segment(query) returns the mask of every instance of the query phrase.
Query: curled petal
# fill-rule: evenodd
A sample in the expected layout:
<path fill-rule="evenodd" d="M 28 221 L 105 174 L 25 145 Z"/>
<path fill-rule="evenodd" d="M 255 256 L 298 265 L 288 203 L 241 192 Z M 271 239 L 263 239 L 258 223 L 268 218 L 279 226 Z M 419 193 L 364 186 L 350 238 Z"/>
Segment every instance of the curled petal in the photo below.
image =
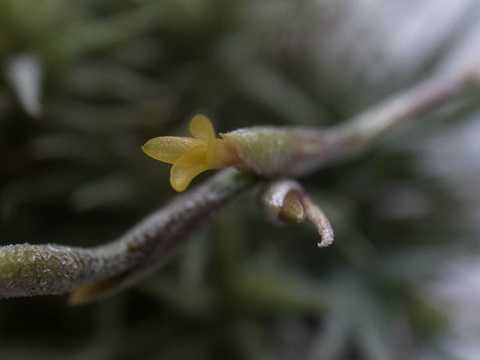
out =
<path fill-rule="evenodd" d="M 171 164 L 173 164 L 186 153 L 204 143 L 200 140 L 191 138 L 177 137 L 166 136 L 164 137 L 157 137 L 149 140 L 141 147 L 145 154 L 157 160 Z"/>
<path fill-rule="evenodd" d="M 190 132 L 193 137 L 199 139 L 203 140 L 207 142 L 211 142 L 215 137 L 215 131 L 211 122 L 209 118 L 200 114 L 196 114 L 192 119 L 190 123 Z"/>
<path fill-rule="evenodd" d="M 185 190 L 193 179 L 195 177 L 202 172 L 208 170 L 209 168 L 206 162 L 206 150 L 205 146 L 198 146 L 188 152 L 178 159 L 172 167 L 170 173 L 170 182 L 175 191 L 181 192 Z"/>
<path fill-rule="evenodd" d="M 183 192 L 189 185 L 193 178 L 200 174 L 209 169 L 204 165 L 197 165 L 193 166 L 179 165 L 174 165 L 171 169 L 170 181 L 172 188 L 178 192 Z"/>

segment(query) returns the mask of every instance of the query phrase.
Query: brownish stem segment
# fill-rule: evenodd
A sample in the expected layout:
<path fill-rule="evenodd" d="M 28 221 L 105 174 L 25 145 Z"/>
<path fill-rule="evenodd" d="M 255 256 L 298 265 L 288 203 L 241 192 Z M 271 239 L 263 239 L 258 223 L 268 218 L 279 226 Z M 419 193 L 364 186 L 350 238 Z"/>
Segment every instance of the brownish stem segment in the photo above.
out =
<path fill-rule="evenodd" d="M 239 193 L 255 183 L 255 177 L 231 169 L 227 169 L 217 174 L 203 184 L 177 197 L 169 204 L 153 213 L 117 240 L 102 246 L 91 248 L 83 248 L 52 245 L 37 245 L 23 244 L 0 247 L 0 298 L 68 293 L 84 284 L 89 284 L 114 277 L 118 278 L 111 290 L 129 283 L 139 275 L 154 270 L 166 260 L 183 242 L 198 225 L 206 223 L 209 216 Z"/>

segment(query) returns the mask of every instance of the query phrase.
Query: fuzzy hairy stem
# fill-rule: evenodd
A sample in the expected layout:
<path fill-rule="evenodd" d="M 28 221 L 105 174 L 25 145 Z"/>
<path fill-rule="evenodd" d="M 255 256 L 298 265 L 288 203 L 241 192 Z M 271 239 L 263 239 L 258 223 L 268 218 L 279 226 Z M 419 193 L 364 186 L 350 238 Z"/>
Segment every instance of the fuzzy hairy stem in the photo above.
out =
<path fill-rule="evenodd" d="M 117 240 L 102 246 L 90 248 L 78 248 L 53 245 L 12 245 L 0 247 L 0 298 L 66 293 L 78 289 L 73 295 L 72 302 L 77 303 L 86 302 L 119 290 L 134 283 L 143 276 L 157 269 L 182 244 L 197 225 L 206 223 L 208 216 L 244 190 L 251 188 L 258 180 L 251 175 L 227 168 L 196 188 L 176 197 L 173 201 L 149 216 Z M 324 130 L 306 129 L 292 129 L 302 135 L 305 148 L 303 161 L 307 164 L 297 175 L 304 175 L 336 161 L 360 152 L 387 131 L 404 121 L 426 115 L 457 96 L 464 94 L 473 85 L 478 85 L 480 76 L 476 68 L 448 77 L 435 77 L 423 82 L 404 92 L 393 96 L 338 127 Z M 315 140 L 319 133 L 325 141 L 310 148 L 308 139 Z"/>
<path fill-rule="evenodd" d="M 255 182 L 255 178 L 247 174 L 231 169 L 227 169 L 217 174 L 205 183 L 186 193 L 177 197 L 169 204 L 150 215 L 118 239 L 105 245 L 91 248 L 81 248 L 52 245 L 33 245 L 25 244 L 0 247 L 0 298 L 67 293 L 82 285 L 114 277 L 118 280 L 113 284 L 115 288 L 131 282 L 131 278 L 155 269 L 178 248 L 180 244 L 200 222 L 204 222 L 215 210 L 224 205 L 237 194 L 246 189 Z"/>

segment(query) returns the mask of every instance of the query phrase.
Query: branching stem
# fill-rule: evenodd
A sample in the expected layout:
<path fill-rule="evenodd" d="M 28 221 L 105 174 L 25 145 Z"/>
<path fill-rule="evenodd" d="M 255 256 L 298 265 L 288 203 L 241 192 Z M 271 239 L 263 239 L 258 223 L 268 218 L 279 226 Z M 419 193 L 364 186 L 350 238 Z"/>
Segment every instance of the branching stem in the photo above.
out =
<path fill-rule="evenodd" d="M 53 245 L 33 245 L 25 244 L 0 247 L 0 298 L 66 293 L 80 288 L 74 295 L 72 302 L 89 301 L 105 294 L 116 291 L 136 282 L 141 277 L 157 269 L 184 242 L 195 227 L 200 224 L 205 224 L 208 217 L 241 192 L 254 186 L 258 179 L 249 174 L 228 169 L 220 172 L 201 185 L 177 197 L 171 202 L 149 216 L 118 239 L 101 246 L 90 248 L 78 248 Z M 402 93 L 394 95 L 341 125 L 335 128 L 325 130 L 337 140 L 331 142 L 330 156 L 324 161 L 318 163 L 317 169 L 327 164 L 360 152 L 390 129 L 410 119 L 418 119 L 466 92 L 473 85 L 477 86 L 480 78 L 478 69 L 473 68 L 448 77 L 434 77 L 423 82 Z"/>

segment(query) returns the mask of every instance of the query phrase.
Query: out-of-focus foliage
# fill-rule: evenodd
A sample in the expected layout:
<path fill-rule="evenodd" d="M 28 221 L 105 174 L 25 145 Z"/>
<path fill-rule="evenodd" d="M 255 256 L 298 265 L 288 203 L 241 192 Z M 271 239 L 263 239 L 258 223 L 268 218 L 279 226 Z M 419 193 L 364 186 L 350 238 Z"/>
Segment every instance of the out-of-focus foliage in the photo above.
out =
<path fill-rule="evenodd" d="M 395 9 L 394 2 L 375 11 L 375 1 L 361 9 L 356 1 L 90 0 L 0 0 L 0 60 L 3 77 L 0 84 L 0 244 L 52 242 L 82 246 L 108 242 L 174 195 L 168 184 L 168 168 L 143 156 L 139 146 L 152 135 L 185 133 L 189 116 L 200 111 L 211 115 L 220 131 L 258 124 L 303 124 L 323 126 L 338 122 L 372 102 L 426 74 L 459 31 L 459 26 L 443 27 L 427 50 L 394 46 L 403 41 L 374 34 L 377 19 L 383 28 L 402 26 L 382 18 Z M 426 174 L 413 147 L 390 145 L 391 137 L 382 146 L 360 158 L 304 178 L 304 184 L 331 218 L 338 238 L 333 248 L 317 249 L 313 231 L 299 227 L 276 228 L 266 223 L 252 195 L 244 196 L 215 218 L 210 228 L 198 231 L 183 253 L 161 271 L 133 289 L 101 303 L 81 308 L 66 307 L 62 298 L 38 298 L 0 302 L 0 358 L 5 359 L 45 358 L 132 359 L 394 359 L 435 347 L 435 333 L 446 323 L 441 311 L 425 302 L 422 290 L 452 255 L 469 249 L 468 233 L 459 233 L 458 219 L 462 217 L 462 205 L 439 179 Z M 39 95 L 25 94 L 11 65 L 21 56 L 27 56 L 39 66 Z M 21 98 L 35 95 L 42 108 L 33 114 Z M 457 23 L 468 7 L 466 1 L 451 13 L 448 24 Z"/>

